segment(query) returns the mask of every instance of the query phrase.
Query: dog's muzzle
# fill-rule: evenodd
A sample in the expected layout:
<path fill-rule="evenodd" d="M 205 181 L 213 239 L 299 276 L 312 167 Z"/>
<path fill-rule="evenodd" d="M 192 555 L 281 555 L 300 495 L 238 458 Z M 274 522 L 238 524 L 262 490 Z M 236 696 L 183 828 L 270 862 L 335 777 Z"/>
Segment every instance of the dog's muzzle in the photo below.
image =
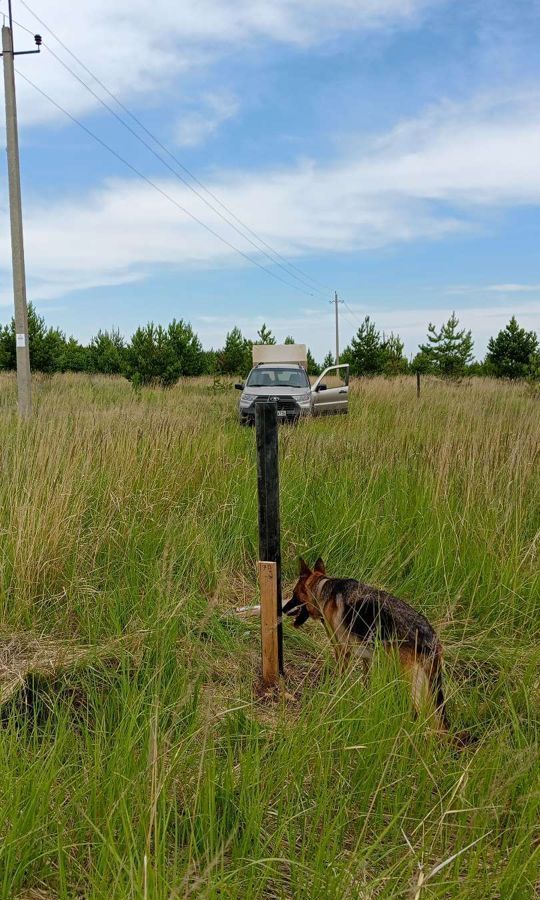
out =
<path fill-rule="evenodd" d="M 293 624 L 294 628 L 298 628 L 308 620 L 309 616 L 306 606 L 293 597 L 285 605 L 282 610 L 284 614 L 295 617 Z"/>
<path fill-rule="evenodd" d="M 285 603 L 282 609 L 282 612 L 287 615 L 293 615 L 295 610 L 300 606 L 299 602 L 293 597 Z"/>

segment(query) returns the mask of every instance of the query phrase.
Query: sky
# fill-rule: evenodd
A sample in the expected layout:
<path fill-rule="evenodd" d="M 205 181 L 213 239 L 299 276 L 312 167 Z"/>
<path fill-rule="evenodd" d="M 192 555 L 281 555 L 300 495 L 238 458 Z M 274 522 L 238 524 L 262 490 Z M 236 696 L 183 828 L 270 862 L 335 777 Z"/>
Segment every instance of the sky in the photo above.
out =
<path fill-rule="evenodd" d="M 43 53 L 16 58 L 28 296 L 48 322 L 86 342 L 99 329 L 117 327 L 127 336 L 147 321 L 189 320 L 206 347 L 219 347 L 234 324 L 252 339 L 265 321 L 280 342 L 290 333 L 321 359 L 334 344 L 332 292 L 340 295 L 341 342 L 344 347 L 367 314 L 383 333 L 399 332 L 408 354 L 414 353 L 430 322 L 440 325 L 455 310 L 463 326 L 473 331 L 476 357 L 483 357 L 488 339 L 515 314 L 522 325 L 540 331 L 540 273 L 538 247 L 540 210 L 540 0 L 258 0 L 93 0 L 92 4 L 61 0 L 13 0 L 15 50 L 33 49 L 33 33 L 43 34 Z M 12 317 L 7 173 L 3 156 L 0 187 L 0 323 Z"/>

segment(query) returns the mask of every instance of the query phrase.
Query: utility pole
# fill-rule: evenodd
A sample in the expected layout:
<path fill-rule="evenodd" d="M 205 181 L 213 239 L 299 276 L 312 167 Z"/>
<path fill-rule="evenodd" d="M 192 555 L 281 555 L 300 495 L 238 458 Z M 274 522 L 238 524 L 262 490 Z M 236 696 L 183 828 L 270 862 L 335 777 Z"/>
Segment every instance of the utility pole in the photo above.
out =
<path fill-rule="evenodd" d="M 339 303 L 343 303 L 345 301 L 339 300 L 337 292 L 335 292 L 335 297 L 330 303 L 335 305 L 335 364 L 339 365 L 340 356 L 339 347 Z"/>
<path fill-rule="evenodd" d="M 38 49 L 33 51 L 23 51 L 19 54 L 14 52 L 11 1 L 9 0 L 9 26 L 2 25 L 2 50 L 4 70 L 5 104 L 11 234 L 13 280 L 14 298 L 18 410 L 21 418 L 29 418 L 31 411 L 31 381 L 24 251 L 18 134 L 15 83 L 14 56 L 40 52 L 41 36 L 35 35 L 35 41 Z"/>

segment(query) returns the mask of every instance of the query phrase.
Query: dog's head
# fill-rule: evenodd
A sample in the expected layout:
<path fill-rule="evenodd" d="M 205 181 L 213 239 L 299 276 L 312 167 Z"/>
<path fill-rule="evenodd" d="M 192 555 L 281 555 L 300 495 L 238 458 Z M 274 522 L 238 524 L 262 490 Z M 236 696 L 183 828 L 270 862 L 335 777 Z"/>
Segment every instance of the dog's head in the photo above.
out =
<path fill-rule="evenodd" d="M 309 617 L 321 619 L 322 615 L 314 596 L 314 588 L 319 577 L 325 576 L 326 572 L 323 560 L 319 558 L 312 569 L 306 564 L 304 560 L 300 558 L 300 573 L 299 578 L 293 590 L 292 598 L 286 602 L 283 608 L 283 613 L 294 617 L 294 627 L 299 627 L 307 621 Z"/>

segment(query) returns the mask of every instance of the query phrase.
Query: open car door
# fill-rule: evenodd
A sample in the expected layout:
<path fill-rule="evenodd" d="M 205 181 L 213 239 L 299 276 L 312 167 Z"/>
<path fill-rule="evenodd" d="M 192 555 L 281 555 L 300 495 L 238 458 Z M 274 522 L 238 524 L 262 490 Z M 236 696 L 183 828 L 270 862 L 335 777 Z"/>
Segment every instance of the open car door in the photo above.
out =
<path fill-rule="evenodd" d="M 314 400 L 313 415 L 343 414 L 348 412 L 349 364 L 341 364 L 326 368 L 313 385 L 311 390 Z"/>

